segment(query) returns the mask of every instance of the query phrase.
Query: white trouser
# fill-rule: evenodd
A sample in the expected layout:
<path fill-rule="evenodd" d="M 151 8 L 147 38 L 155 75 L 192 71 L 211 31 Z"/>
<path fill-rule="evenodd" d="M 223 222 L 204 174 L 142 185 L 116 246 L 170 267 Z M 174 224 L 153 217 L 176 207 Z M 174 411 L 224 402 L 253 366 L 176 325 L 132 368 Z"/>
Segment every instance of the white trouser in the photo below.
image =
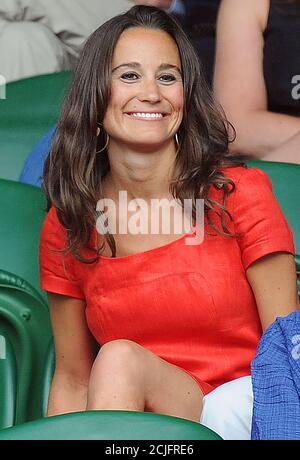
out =
<path fill-rule="evenodd" d="M 204 397 L 202 414 L 200 422 L 217 433 L 225 440 L 251 440 L 252 413 L 253 409 L 253 397 L 251 376 L 246 376 L 229 382 L 222 385 L 217 388 Z"/>

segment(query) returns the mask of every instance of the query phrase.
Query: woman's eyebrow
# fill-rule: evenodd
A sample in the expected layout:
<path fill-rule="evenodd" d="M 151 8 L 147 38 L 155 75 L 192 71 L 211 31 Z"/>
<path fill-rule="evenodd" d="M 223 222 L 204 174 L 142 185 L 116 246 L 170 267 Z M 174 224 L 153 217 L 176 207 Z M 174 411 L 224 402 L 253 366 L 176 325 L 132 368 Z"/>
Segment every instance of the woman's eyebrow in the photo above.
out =
<path fill-rule="evenodd" d="M 128 62 L 130 63 L 125 63 L 120 65 L 116 67 L 112 70 L 112 73 L 119 69 L 119 68 L 126 67 L 140 68 L 141 67 L 140 63 L 136 62 Z M 181 70 L 175 65 L 167 63 L 163 63 L 158 67 L 158 71 L 159 70 L 173 69 L 178 71 L 181 76 Z"/>

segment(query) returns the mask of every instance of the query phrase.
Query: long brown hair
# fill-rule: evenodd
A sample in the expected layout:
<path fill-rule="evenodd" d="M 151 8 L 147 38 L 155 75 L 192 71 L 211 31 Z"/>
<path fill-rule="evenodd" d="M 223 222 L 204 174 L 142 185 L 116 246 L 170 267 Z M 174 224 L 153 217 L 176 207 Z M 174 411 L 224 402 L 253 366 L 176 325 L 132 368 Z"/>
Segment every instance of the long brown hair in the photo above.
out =
<path fill-rule="evenodd" d="M 179 144 L 175 168 L 176 176 L 170 185 L 171 194 L 183 204 L 185 199 L 204 198 L 206 215 L 210 224 L 214 226 L 209 217 L 209 210 L 218 208 L 221 219 L 221 233 L 232 236 L 225 225 L 225 202 L 234 184 L 219 171 L 222 166 L 238 163 L 228 152 L 228 123 L 217 107 L 203 76 L 201 65 L 192 45 L 176 19 L 158 8 L 143 6 L 134 6 L 128 11 L 112 18 L 98 28 L 87 41 L 84 47 L 69 91 L 65 99 L 52 148 L 44 169 L 44 189 L 47 197 L 48 207 L 55 206 L 60 221 L 67 231 L 67 251 L 83 262 L 90 263 L 97 260 L 104 246 L 98 250 L 94 248 L 95 258 L 87 259 L 80 254 L 80 248 L 89 247 L 90 238 L 97 218 L 96 203 L 100 199 L 101 181 L 110 169 L 107 152 L 95 153 L 105 145 L 106 137 L 102 128 L 98 138 L 96 134 L 98 123 L 102 123 L 110 98 L 111 66 L 114 49 L 121 34 L 128 28 L 138 27 L 162 30 L 169 34 L 177 44 L 182 66 L 185 105 L 183 120 L 178 132 Z M 208 198 L 208 190 L 212 185 L 222 186 L 224 191 L 223 204 L 215 203 Z M 110 247 L 113 258 L 116 254 L 115 241 L 111 234 L 106 234 L 105 238 Z M 195 217 L 195 205 L 193 211 Z"/>

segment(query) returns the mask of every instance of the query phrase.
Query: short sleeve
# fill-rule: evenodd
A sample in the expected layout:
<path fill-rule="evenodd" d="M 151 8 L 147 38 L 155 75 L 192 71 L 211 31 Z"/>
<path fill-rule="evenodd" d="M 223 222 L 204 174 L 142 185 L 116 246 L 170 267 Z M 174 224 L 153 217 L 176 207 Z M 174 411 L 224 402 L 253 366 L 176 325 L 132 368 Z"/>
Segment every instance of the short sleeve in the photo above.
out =
<path fill-rule="evenodd" d="M 71 254 L 65 255 L 59 250 L 65 249 L 66 245 L 65 239 L 66 231 L 59 221 L 57 215 L 55 208 L 52 207 L 48 213 L 42 227 L 39 250 L 40 266 L 40 286 L 44 291 L 55 293 L 77 298 L 84 299 L 84 295 L 80 283 L 76 278 L 75 273 L 75 266 L 76 262 L 74 257 Z"/>
<path fill-rule="evenodd" d="M 254 262 L 258 259 L 266 255 L 276 252 L 286 252 L 295 255 L 295 250 L 292 232 L 282 211 L 273 193 L 270 178 L 262 171 L 255 168 L 245 168 L 235 184 L 236 188 L 233 194 L 233 215 L 235 231 L 238 235 L 238 242 L 241 249 L 243 266 L 245 270 Z"/>

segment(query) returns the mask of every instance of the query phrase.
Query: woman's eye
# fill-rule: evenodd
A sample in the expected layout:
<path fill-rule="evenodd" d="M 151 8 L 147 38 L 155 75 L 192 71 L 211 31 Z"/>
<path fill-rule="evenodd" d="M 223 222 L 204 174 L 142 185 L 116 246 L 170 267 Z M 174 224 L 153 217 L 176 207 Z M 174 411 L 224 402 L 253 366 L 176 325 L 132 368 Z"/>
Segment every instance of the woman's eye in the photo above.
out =
<path fill-rule="evenodd" d="M 136 73 L 132 72 L 126 72 L 128 73 L 123 73 L 123 75 L 121 75 L 122 80 L 133 81 L 138 80 L 139 76 Z M 175 75 L 167 74 L 159 76 L 159 80 L 160 80 L 166 83 L 171 83 L 171 82 L 176 80 L 176 79 Z"/>
<path fill-rule="evenodd" d="M 163 81 L 172 81 L 176 80 L 176 77 L 174 75 L 166 74 L 164 75 L 163 75 L 159 78 L 166 78 L 164 77 L 168 78 Z"/>
<path fill-rule="evenodd" d="M 136 77 L 138 76 L 134 73 L 128 73 L 124 74 L 120 77 L 124 79 L 128 79 L 132 80 L 133 79 L 129 77 L 135 76 Z"/>

